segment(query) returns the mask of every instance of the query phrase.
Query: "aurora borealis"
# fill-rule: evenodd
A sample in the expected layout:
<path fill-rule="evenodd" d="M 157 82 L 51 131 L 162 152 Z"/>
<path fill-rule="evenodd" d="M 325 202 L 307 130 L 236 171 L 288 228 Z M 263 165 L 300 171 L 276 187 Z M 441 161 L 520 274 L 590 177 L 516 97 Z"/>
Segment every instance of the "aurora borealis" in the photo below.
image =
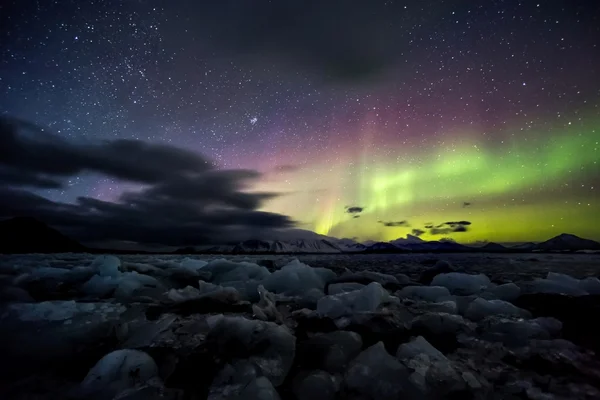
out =
<path fill-rule="evenodd" d="M 391 240 L 415 232 L 428 241 L 449 238 L 465 243 L 481 241 L 510 242 L 539 241 L 566 232 L 600 241 L 600 163 L 600 6 L 594 1 L 459 1 L 429 0 L 421 2 L 377 1 L 330 2 L 313 0 L 295 2 L 175 1 L 25 1 L 10 1 L 0 6 L 1 39 L 0 60 L 0 113 L 32 122 L 73 143 L 86 144 L 105 140 L 130 139 L 173 146 L 199 153 L 214 161 L 220 170 L 241 169 L 259 172 L 244 190 L 278 194 L 264 199 L 258 210 L 289 216 L 300 228 L 326 235 L 371 240 Z M 113 203 L 125 192 L 139 190 L 144 185 L 96 173 L 73 175 L 61 189 L 36 188 L 34 192 L 53 201 L 71 203 L 82 197 Z M 431 228 L 449 221 L 470 221 L 463 231 L 434 234 Z M 391 227 L 379 221 L 407 221 Z M 347 206 L 363 210 L 348 212 Z"/>

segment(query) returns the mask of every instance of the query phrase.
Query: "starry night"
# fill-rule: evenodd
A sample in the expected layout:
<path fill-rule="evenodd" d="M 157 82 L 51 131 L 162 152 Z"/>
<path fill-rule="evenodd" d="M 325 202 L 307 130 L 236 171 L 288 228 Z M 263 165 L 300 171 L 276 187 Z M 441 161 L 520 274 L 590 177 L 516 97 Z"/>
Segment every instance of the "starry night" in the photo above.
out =
<path fill-rule="evenodd" d="M 331 400 L 420 399 L 600 399 L 600 327 L 590 326 L 600 307 L 600 2 L 593 0 L 197 0 L 5 0 L 0 5 L 0 348 L 0 397 L 8 399 L 191 399 Z"/>

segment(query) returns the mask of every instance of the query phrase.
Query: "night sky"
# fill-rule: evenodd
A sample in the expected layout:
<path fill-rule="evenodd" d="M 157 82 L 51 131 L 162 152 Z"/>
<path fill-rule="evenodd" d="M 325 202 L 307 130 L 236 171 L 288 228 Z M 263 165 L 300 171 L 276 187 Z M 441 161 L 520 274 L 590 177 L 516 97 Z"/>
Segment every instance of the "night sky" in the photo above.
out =
<path fill-rule="evenodd" d="M 297 227 L 332 236 L 391 241 L 410 232 L 428 240 L 451 238 L 459 242 L 492 241 L 506 242 L 537 241 L 565 232 L 600 240 L 600 150 L 600 3 L 594 0 L 534 1 L 499 0 L 447 1 L 330 1 L 316 0 L 98 1 L 4 0 L 0 6 L 0 114 L 30 122 L 76 146 L 88 146 L 126 138 L 198 153 L 215 163 L 215 170 L 249 170 L 244 191 L 269 193 L 245 208 L 261 215 L 287 215 Z M 118 204 L 128 197 L 155 183 L 90 165 L 59 173 L 62 185 L 19 185 L 19 189 L 48 199 L 56 205 L 75 204 L 83 198 Z M 17 163 L 9 168 L 32 168 Z"/>

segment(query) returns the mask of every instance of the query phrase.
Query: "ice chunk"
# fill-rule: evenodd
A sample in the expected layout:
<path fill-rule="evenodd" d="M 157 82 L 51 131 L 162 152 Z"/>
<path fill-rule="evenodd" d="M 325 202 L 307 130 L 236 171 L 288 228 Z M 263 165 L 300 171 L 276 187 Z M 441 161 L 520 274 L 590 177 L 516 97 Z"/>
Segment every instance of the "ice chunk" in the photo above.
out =
<path fill-rule="evenodd" d="M 158 373 L 158 368 L 155 362 L 148 354 L 137 350 L 124 349 L 112 352 L 103 357 L 88 373 L 81 385 L 81 389 L 86 393 L 90 393 L 99 392 L 116 394 L 126 389 L 145 383 L 152 378 L 156 377 Z"/>
<path fill-rule="evenodd" d="M 8 311 L 16 313 L 21 321 L 36 321 L 40 320 L 51 321 L 59 321 L 71 318 L 77 313 L 82 311 L 86 306 L 90 312 L 93 308 L 92 303 L 77 303 L 72 300 L 70 301 L 46 301 L 38 303 L 34 303 L 12 304 L 7 307 Z"/>
<path fill-rule="evenodd" d="M 276 306 L 275 295 L 264 288 L 261 284 L 258 288 L 260 299 L 258 303 L 252 305 L 253 314 L 255 318 L 265 321 L 271 320 L 279 323 L 283 323 L 284 319 L 282 315 L 279 311 Z"/>
<path fill-rule="evenodd" d="M 356 277 L 369 279 L 382 285 L 391 284 L 399 284 L 398 278 L 392 275 L 377 272 L 373 271 L 360 271 L 349 274 Z"/>
<path fill-rule="evenodd" d="M 232 288 L 238 291 L 241 297 L 246 300 L 252 302 L 256 302 L 260 300 L 260 297 L 258 291 L 258 287 L 263 283 L 258 280 L 245 280 L 243 281 L 235 281 L 223 282 L 222 286 L 216 285 L 212 285 L 217 288 L 226 287 Z M 204 291 L 208 289 L 210 284 L 205 284 L 207 285 L 200 284 L 201 291 Z"/>
<path fill-rule="evenodd" d="M 335 273 L 329 270 L 322 268 L 314 268 L 302 263 L 296 259 L 273 273 L 264 280 L 263 283 L 266 289 L 272 292 L 292 296 L 302 296 L 311 290 L 316 289 L 322 294 L 327 281 L 335 277 Z"/>
<path fill-rule="evenodd" d="M 512 316 L 522 318 L 530 318 L 531 314 L 526 310 L 521 309 L 508 302 L 500 300 L 487 300 L 480 298 L 478 298 L 469 304 L 464 316 L 474 321 L 478 321 L 490 315 L 499 315 Z"/>
<path fill-rule="evenodd" d="M 243 389 L 256 379 L 257 376 L 256 369 L 252 363 L 243 360 L 230 364 L 226 364 L 222 370 L 217 374 L 210 387 L 207 400 L 214 400 L 232 398 L 237 398 L 241 399 L 240 394 Z"/>
<path fill-rule="evenodd" d="M 344 377 L 344 385 L 347 391 L 351 393 L 356 393 L 360 398 L 384 400 L 395 400 L 405 398 L 415 398 L 416 393 L 414 387 L 409 380 L 409 371 L 395 358 L 390 355 L 386 350 L 382 342 L 379 342 L 365 350 L 351 363 Z"/>
<path fill-rule="evenodd" d="M 176 289 L 172 288 L 167 292 L 165 293 L 165 297 L 169 300 L 175 302 L 179 302 L 199 297 L 202 293 L 197 289 L 190 286 L 188 286 L 182 289 Z"/>
<path fill-rule="evenodd" d="M 411 324 L 413 329 L 420 331 L 424 331 L 436 335 L 444 335 L 449 334 L 456 335 L 461 330 L 468 330 L 468 325 L 462 316 L 444 313 L 428 313 L 419 316 L 414 319 Z"/>
<path fill-rule="evenodd" d="M 294 379 L 293 386 L 293 392 L 297 400 L 335 400 L 337 388 L 336 382 L 334 377 L 326 372 L 317 370 L 301 374 Z"/>
<path fill-rule="evenodd" d="M 479 293 L 490 285 L 490 280 L 486 275 L 482 274 L 475 275 L 456 272 L 450 272 L 437 275 L 434 277 L 431 283 L 432 286 L 443 286 L 449 289 L 452 294 L 467 295 Z"/>
<path fill-rule="evenodd" d="M 559 334 L 562 329 L 562 322 L 556 318 L 550 317 L 539 317 L 530 321 L 536 324 L 543 328 L 552 336 Z"/>
<path fill-rule="evenodd" d="M 528 286 L 530 293 L 538 293 L 563 294 L 573 296 L 583 296 L 588 294 L 588 292 L 580 287 L 579 282 L 575 283 L 570 280 L 562 280 L 554 278 L 555 279 L 547 279 L 535 278 Z"/>
<path fill-rule="evenodd" d="M 274 323 L 247 319 L 242 317 L 234 317 L 218 315 L 208 317 L 207 321 L 210 327 L 210 331 L 207 340 L 215 344 L 218 352 L 225 354 L 231 354 L 233 348 L 240 351 L 239 357 L 249 362 L 264 376 L 268 378 L 275 387 L 282 384 L 292 365 L 295 354 L 296 339 L 285 326 L 281 326 Z"/>
<path fill-rule="evenodd" d="M 71 270 L 63 268 L 47 267 L 42 267 L 31 270 L 31 274 L 32 278 L 43 279 L 54 279 L 58 280 L 65 281 L 67 276 L 70 274 Z"/>
<path fill-rule="evenodd" d="M 450 263 L 444 260 L 438 260 L 435 265 L 427 269 L 422 272 L 419 278 L 419 282 L 425 284 L 430 284 L 434 278 L 436 276 L 440 274 L 445 273 L 455 272 L 456 270 Z"/>
<path fill-rule="evenodd" d="M 265 268 L 253 263 L 243 262 L 238 263 L 223 259 L 218 259 L 210 262 L 202 269 L 209 272 L 212 274 L 211 282 L 217 284 L 222 284 L 226 282 L 256 280 L 262 280 L 269 276 L 270 272 Z"/>
<path fill-rule="evenodd" d="M 590 294 L 595 295 L 600 295 L 600 281 L 598 278 L 592 277 L 588 277 L 584 279 L 582 279 L 579 283 L 579 288 Z"/>
<path fill-rule="evenodd" d="M 446 299 L 450 297 L 450 292 L 446 287 L 440 286 L 408 286 L 398 291 L 396 295 L 401 298 L 408 298 L 427 301 L 432 302 L 437 302 Z"/>
<path fill-rule="evenodd" d="M 373 282 L 359 290 L 336 295 L 332 295 L 326 296 L 320 299 L 317 304 L 317 312 L 322 316 L 326 316 L 330 318 L 338 318 L 343 316 L 361 312 L 374 312 L 381 304 L 390 300 L 388 292 L 377 282 Z"/>
<path fill-rule="evenodd" d="M 551 336 L 546 326 L 550 329 L 554 329 L 558 326 L 552 321 L 518 320 L 513 320 L 504 318 L 490 317 L 481 322 L 481 326 L 484 333 L 483 338 L 489 341 L 501 342 L 508 346 L 524 346 L 528 344 L 529 340 L 534 338 L 547 339 Z"/>
<path fill-rule="evenodd" d="M 112 293 L 117 287 L 119 282 L 117 278 L 114 278 L 110 276 L 106 276 L 94 275 L 86 282 L 81 286 L 83 292 L 89 295 L 98 297 L 102 298 Z"/>
<path fill-rule="evenodd" d="M 259 377 L 249 383 L 240 393 L 239 399 L 250 400 L 280 400 L 280 397 L 278 393 L 271 382 L 265 377 Z"/>
<path fill-rule="evenodd" d="M 422 337 L 420 336 L 410 342 L 402 345 L 398 348 L 397 357 L 402 360 L 413 372 L 410 376 L 410 380 L 422 393 L 432 395 L 433 398 L 444 398 L 447 393 L 464 389 L 465 385 L 464 381 L 454 367 L 452 362 Z"/>
<path fill-rule="evenodd" d="M 135 272 L 128 272 L 123 274 L 117 279 L 117 287 L 115 291 L 115 297 L 118 299 L 130 299 L 145 289 L 153 289 L 156 294 L 164 292 L 164 287 L 156 278 Z"/>
<path fill-rule="evenodd" d="M 280 398 L 277 392 L 270 381 L 265 376 L 257 376 L 255 367 L 250 363 L 244 361 L 240 361 L 233 364 L 228 364 L 218 373 L 209 390 L 207 400 L 237 399 L 260 400 L 279 400 Z"/>
<path fill-rule="evenodd" d="M 430 360 L 443 361 L 447 361 L 447 358 L 438 350 L 434 347 L 425 339 L 421 336 L 419 336 L 410 342 L 400 345 L 397 351 L 396 355 L 398 359 L 403 360 L 409 360 L 415 357 L 420 354 L 424 354 L 428 356 Z"/>
<path fill-rule="evenodd" d="M 120 259 L 115 256 L 111 255 L 101 255 L 96 257 L 89 267 L 91 267 L 97 270 L 99 275 L 103 277 L 115 277 L 119 276 L 121 263 Z"/>
<path fill-rule="evenodd" d="M 197 271 L 203 268 L 209 264 L 208 262 L 202 260 L 187 258 L 186 258 L 182 260 L 180 264 L 181 268 L 187 269 L 193 271 Z"/>
<path fill-rule="evenodd" d="M 548 272 L 546 279 L 550 281 L 560 282 L 562 284 L 567 286 L 571 286 L 575 287 L 579 285 L 579 280 L 568 275 L 560 273 L 552 272 Z"/>
<path fill-rule="evenodd" d="M 365 285 L 358 283 L 348 282 L 350 283 L 341 283 L 331 284 L 328 289 L 329 295 L 334 295 L 353 291 L 362 289 Z"/>
<path fill-rule="evenodd" d="M 517 285 L 513 283 L 509 283 L 505 284 L 499 285 L 487 290 L 498 299 L 506 301 L 512 301 L 519 297 L 521 293 L 521 289 Z"/>
<path fill-rule="evenodd" d="M 306 369 L 317 369 L 326 371 L 332 373 L 342 373 L 349 362 L 360 353 L 363 344 L 361 336 L 355 332 L 343 331 L 336 331 L 334 332 L 316 335 L 300 343 L 298 347 L 298 353 L 296 359 L 297 364 Z"/>

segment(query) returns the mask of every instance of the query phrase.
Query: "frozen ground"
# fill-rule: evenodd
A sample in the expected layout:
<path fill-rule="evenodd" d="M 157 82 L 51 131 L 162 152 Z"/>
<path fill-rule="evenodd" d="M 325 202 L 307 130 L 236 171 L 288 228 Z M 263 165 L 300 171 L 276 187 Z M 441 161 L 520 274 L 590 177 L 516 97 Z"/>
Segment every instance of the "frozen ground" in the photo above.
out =
<path fill-rule="evenodd" d="M 600 351 L 600 328 L 595 321 L 600 310 L 600 256 L 585 254 L 444 254 L 260 256 L 109 255 L 61 254 L 0 256 L 0 398 L 33 399 L 318 399 L 600 399 L 600 362 L 595 352 Z"/>

